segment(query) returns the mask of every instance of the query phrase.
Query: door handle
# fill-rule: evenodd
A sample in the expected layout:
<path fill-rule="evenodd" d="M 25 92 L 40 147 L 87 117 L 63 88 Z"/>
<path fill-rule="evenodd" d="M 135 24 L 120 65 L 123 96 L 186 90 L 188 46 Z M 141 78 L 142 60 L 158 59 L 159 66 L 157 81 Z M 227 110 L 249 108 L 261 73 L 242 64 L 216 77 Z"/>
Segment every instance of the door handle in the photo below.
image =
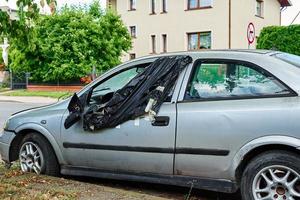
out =
<path fill-rule="evenodd" d="M 154 120 L 152 123 L 153 126 L 168 126 L 169 124 L 170 118 L 167 116 L 156 116 L 155 115 Z"/>

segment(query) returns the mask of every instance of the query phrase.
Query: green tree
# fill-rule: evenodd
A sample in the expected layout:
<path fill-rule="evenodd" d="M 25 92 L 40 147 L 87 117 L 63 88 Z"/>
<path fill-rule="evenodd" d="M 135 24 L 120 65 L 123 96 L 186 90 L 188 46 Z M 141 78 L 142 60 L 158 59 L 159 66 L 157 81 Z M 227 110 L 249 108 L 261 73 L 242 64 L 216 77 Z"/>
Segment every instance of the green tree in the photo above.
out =
<path fill-rule="evenodd" d="M 262 30 L 258 39 L 257 48 L 260 49 L 271 49 L 281 51 L 298 55 L 300 55 L 300 43 L 299 39 L 300 37 L 300 25 L 292 25 L 290 26 L 273 26 L 267 27 Z"/>
<path fill-rule="evenodd" d="M 105 13 L 101 11 L 100 5 L 95 1 L 92 5 L 87 8 L 65 7 L 60 11 L 50 16 L 42 16 L 36 20 L 32 33 L 32 39 L 27 48 L 23 49 L 15 48 L 11 51 L 11 58 L 13 62 L 12 66 L 14 70 L 30 71 L 32 74 L 32 78 L 36 81 L 52 82 L 76 80 L 90 73 L 94 65 L 98 71 L 104 71 L 120 63 L 120 57 L 123 51 L 127 51 L 131 46 L 131 38 L 126 28 L 122 22 L 119 16 L 109 11 Z"/>
<path fill-rule="evenodd" d="M 0 10 L 0 36 L 4 36 L 9 38 L 10 39 L 18 39 L 18 44 L 22 45 L 26 44 L 31 36 L 30 31 L 32 28 L 32 22 L 38 18 L 40 14 L 38 13 L 40 12 L 38 4 L 32 0 L 17 0 L 18 12 L 18 19 L 14 20 L 10 19 L 9 13 L 5 11 Z M 47 3 L 50 7 L 52 12 L 56 11 L 55 10 L 56 4 L 56 0 L 41 0 L 40 3 L 42 7 L 46 5 Z"/>

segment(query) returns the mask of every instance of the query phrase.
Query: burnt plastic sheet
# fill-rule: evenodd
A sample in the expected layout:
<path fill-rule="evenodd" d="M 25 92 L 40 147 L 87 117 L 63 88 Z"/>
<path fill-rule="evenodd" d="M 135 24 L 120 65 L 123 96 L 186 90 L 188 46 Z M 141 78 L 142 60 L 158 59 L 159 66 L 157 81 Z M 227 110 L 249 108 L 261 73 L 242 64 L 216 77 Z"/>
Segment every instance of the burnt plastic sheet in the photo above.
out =
<path fill-rule="evenodd" d="M 192 62 L 192 58 L 188 56 L 171 56 L 163 57 L 158 59 L 147 67 L 144 71 L 135 77 L 127 84 L 122 88 L 114 93 L 115 94 L 109 96 L 109 100 L 107 102 L 100 105 L 94 105 L 88 109 L 88 110 L 84 115 L 84 129 L 87 131 L 93 131 L 106 128 L 112 128 L 123 123 L 124 122 L 144 115 L 148 113 L 153 116 L 158 112 L 162 104 L 170 93 L 176 82 L 181 71 Z"/>

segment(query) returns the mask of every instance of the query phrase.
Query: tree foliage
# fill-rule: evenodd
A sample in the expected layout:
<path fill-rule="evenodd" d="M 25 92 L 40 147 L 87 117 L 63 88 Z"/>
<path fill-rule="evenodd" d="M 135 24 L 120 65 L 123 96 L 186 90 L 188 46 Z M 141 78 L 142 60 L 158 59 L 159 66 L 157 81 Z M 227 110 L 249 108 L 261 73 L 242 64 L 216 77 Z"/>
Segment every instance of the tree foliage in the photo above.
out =
<path fill-rule="evenodd" d="M 300 25 L 293 25 L 289 26 L 272 26 L 264 28 L 260 34 L 258 41 L 257 48 L 260 49 L 270 49 L 277 50 L 281 51 L 298 55 L 300 55 L 300 40 L 299 42 L 300 34 Z"/>
<path fill-rule="evenodd" d="M 32 22 L 38 18 L 40 14 L 39 5 L 33 0 L 17 0 L 16 5 L 17 3 L 18 9 L 18 19 L 10 19 L 9 13 L 6 11 L 0 10 L 0 36 L 4 37 L 8 37 L 11 41 L 15 39 L 19 41 L 18 42 L 19 46 L 23 46 L 27 44 L 29 41 L 31 37 L 31 30 L 33 25 Z M 43 7 L 47 4 L 50 8 L 53 13 L 55 12 L 56 4 L 56 0 L 42 0 L 40 1 L 41 7 Z M 4 0 L 7 1 L 9 0 Z"/>
<path fill-rule="evenodd" d="M 65 7 L 60 11 L 52 15 L 44 16 L 37 18 L 31 32 L 31 39 L 26 47 L 18 47 L 17 41 L 13 42 L 9 58 L 13 61 L 11 67 L 16 71 L 26 71 L 31 72 L 32 78 L 36 81 L 52 82 L 76 80 L 90 73 L 94 65 L 98 71 L 104 71 L 120 63 L 119 59 L 123 51 L 127 51 L 131 46 L 131 38 L 126 28 L 123 24 L 119 16 L 111 12 L 103 13 L 98 2 L 95 1 L 92 5 L 87 8 Z"/>

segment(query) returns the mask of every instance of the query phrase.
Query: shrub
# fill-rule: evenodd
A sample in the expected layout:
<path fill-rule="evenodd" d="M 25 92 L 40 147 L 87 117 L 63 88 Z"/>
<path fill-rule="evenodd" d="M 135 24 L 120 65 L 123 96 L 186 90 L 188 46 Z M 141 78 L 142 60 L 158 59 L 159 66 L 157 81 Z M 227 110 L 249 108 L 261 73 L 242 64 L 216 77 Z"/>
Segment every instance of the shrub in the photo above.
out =
<path fill-rule="evenodd" d="M 289 26 L 272 26 L 264 28 L 263 29 L 260 34 L 259 39 L 258 37 L 257 49 L 265 49 L 276 50 L 285 52 L 297 55 L 300 55 L 300 25 L 293 25 Z"/>

